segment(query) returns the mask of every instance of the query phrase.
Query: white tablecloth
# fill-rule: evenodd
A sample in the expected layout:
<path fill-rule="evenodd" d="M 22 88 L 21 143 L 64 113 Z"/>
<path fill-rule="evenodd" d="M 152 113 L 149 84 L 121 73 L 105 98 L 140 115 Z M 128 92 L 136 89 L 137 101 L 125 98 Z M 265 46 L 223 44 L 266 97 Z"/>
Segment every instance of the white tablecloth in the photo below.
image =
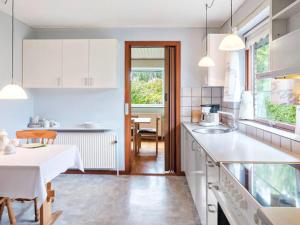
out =
<path fill-rule="evenodd" d="M 17 148 L 16 154 L 10 155 L 0 155 L 0 196 L 12 198 L 26 198 L 31 199 L 38 197 L 39 203 L 38 201 L 39 207 L 45 201 L 47 196 L 46 189 L 46 184 L 65 171 L 70 168 L 76 168 L 84 171 L 80 155 L 77 147 L 69 145 L 50 145 L 41 148 L 31 149 Z"/>

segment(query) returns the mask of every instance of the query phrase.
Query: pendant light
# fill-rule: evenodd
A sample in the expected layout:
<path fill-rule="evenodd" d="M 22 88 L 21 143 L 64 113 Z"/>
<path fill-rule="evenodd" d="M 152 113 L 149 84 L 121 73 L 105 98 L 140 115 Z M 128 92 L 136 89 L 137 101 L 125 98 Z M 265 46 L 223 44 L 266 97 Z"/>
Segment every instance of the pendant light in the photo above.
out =
<path fill-rule="evenodd" d="M 226 51 L 235 51 L 240 50 L 245 48 L 245 44 L 243 40 L 236 34 L 236 30 L 233 29 L 233 21 L 232 23 L 233 17 L 233 11 L 232 0 L 231 1 L 231 19 L 230 17 L 231 25 L 231 33 L 229 34 L 225 37 L 224 38 L 220 44 L 219 49 L 219 50 Z"/>
<path fill-rule="evenodd" d="M 12 16 L 11 14 L 12 20 L 12 60 L 11 79 L 11 83 L 2 88 L 2 89 L 0 92 L 0 99 L 26 99 L 28 98 L 26 93 L 22 87 L 14 83 L 14 0 L 12 0 Z M 5 5 L 7 2 L 6 0 Z"/>
<path fill-rule="evenodd" d="M 207 29 L 208 31 L 207 20 L 207 16 L 208 4 L 205 5 L 206 9 L 206 55 L 200 59 L 199 63 L 198 64 L 199 67 L 211 67 L 215 66 L 215 64 L 213 60 L 208 54 L 208 33 Z"/>

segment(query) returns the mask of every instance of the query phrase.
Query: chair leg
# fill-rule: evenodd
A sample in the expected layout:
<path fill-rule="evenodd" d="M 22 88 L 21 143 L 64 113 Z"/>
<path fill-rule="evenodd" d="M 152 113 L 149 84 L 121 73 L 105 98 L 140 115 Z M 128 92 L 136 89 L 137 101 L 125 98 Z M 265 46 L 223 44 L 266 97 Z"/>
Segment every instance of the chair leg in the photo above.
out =
<path fill-rule="evenodd" d="M 38 222 L 40 218 L 39 210 L 38 205 L 38 199 L 36 198 L 32 201 L 34 201 L 34 206 L 35 218 L 35 222 Z"/>
<path fill-rule="evenodd" d="M 158 135 L 156 135 L 156 158 L 158 155 Z"/>
<path fill-rule="evenodd" d="M 8 212 L 9 220 L 11 225 L 16 225 L 16 219 L 13 211 L 12 204 L 10 199 L 7 199 L 6 202 L 6 204 Z"/>
<path fill-rule="evenodd" d="M 1 203 L 0 206 L 0 221 L 1 221 L 4 209 L 5 203 Z"/>

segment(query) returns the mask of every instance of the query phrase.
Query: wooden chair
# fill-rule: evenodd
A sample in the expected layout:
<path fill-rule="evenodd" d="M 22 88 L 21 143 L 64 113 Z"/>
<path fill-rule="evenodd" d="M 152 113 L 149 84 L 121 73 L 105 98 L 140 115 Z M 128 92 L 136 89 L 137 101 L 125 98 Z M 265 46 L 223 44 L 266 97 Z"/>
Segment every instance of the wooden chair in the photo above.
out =
<path fill-rule="evenodd" d="M 0 197 L 0 221 L 1 221 L 5 205 L 7 208 L 8 213 L 10 224 L 11 225 L 16 225 L 16 220 L 13 210 L 12 206 L 11 199 L 3 197 Z"/>
<path fill-rule="evenodd" d="M 57 136 L 57 132 L 53 131 L 41 130 L 27 130 L 25 131 L 17 131 L 16 134 L 17 139 L 26 139 L 27 141 L 27 143 L 35 143 L 50 144 L 54 144 L 54 142 Z M 28 201 L 34 201 L 35 217 L 35 221 L 38 222 L 39 220 L 40 214 L 39 216 L 39 211 L 37 203 L 37 198 L 33 198 L 35 199 L 17 199 L 15 200 L 23 202 Z"/>
<path fill-rule="evenodd" d="M 155 128 L 140 128 L 138 131 L 138 153 L 141 147 L 141 142 L 143 138 L 150 139 L 152 139 L 156 141 L 156 158 L 158 155 L 158 145 L 159 137 L 158 130 L 159 122 L 160 118 L 158 117 L 157 116 L 155 123 Z"/>

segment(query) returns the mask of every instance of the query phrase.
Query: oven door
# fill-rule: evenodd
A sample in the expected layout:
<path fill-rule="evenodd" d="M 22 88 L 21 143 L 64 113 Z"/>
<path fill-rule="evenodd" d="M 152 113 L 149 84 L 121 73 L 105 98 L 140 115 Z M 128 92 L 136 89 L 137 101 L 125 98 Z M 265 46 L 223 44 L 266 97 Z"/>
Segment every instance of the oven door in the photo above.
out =
<path fill-rule="evenodd" d="M 225 194 L 221 191 L 219 190 L 217 186 L 213 186 L 212 190 L 218 202 L 218 224 L 216 225 L 245 225 L 245 219 L 243 222 L 243 219 L 239 218 L 235 215 L 238 213 L 234 211 L 237 210 L 239 210 L 231 204 L 229 200 L 227 200 Z"/>

